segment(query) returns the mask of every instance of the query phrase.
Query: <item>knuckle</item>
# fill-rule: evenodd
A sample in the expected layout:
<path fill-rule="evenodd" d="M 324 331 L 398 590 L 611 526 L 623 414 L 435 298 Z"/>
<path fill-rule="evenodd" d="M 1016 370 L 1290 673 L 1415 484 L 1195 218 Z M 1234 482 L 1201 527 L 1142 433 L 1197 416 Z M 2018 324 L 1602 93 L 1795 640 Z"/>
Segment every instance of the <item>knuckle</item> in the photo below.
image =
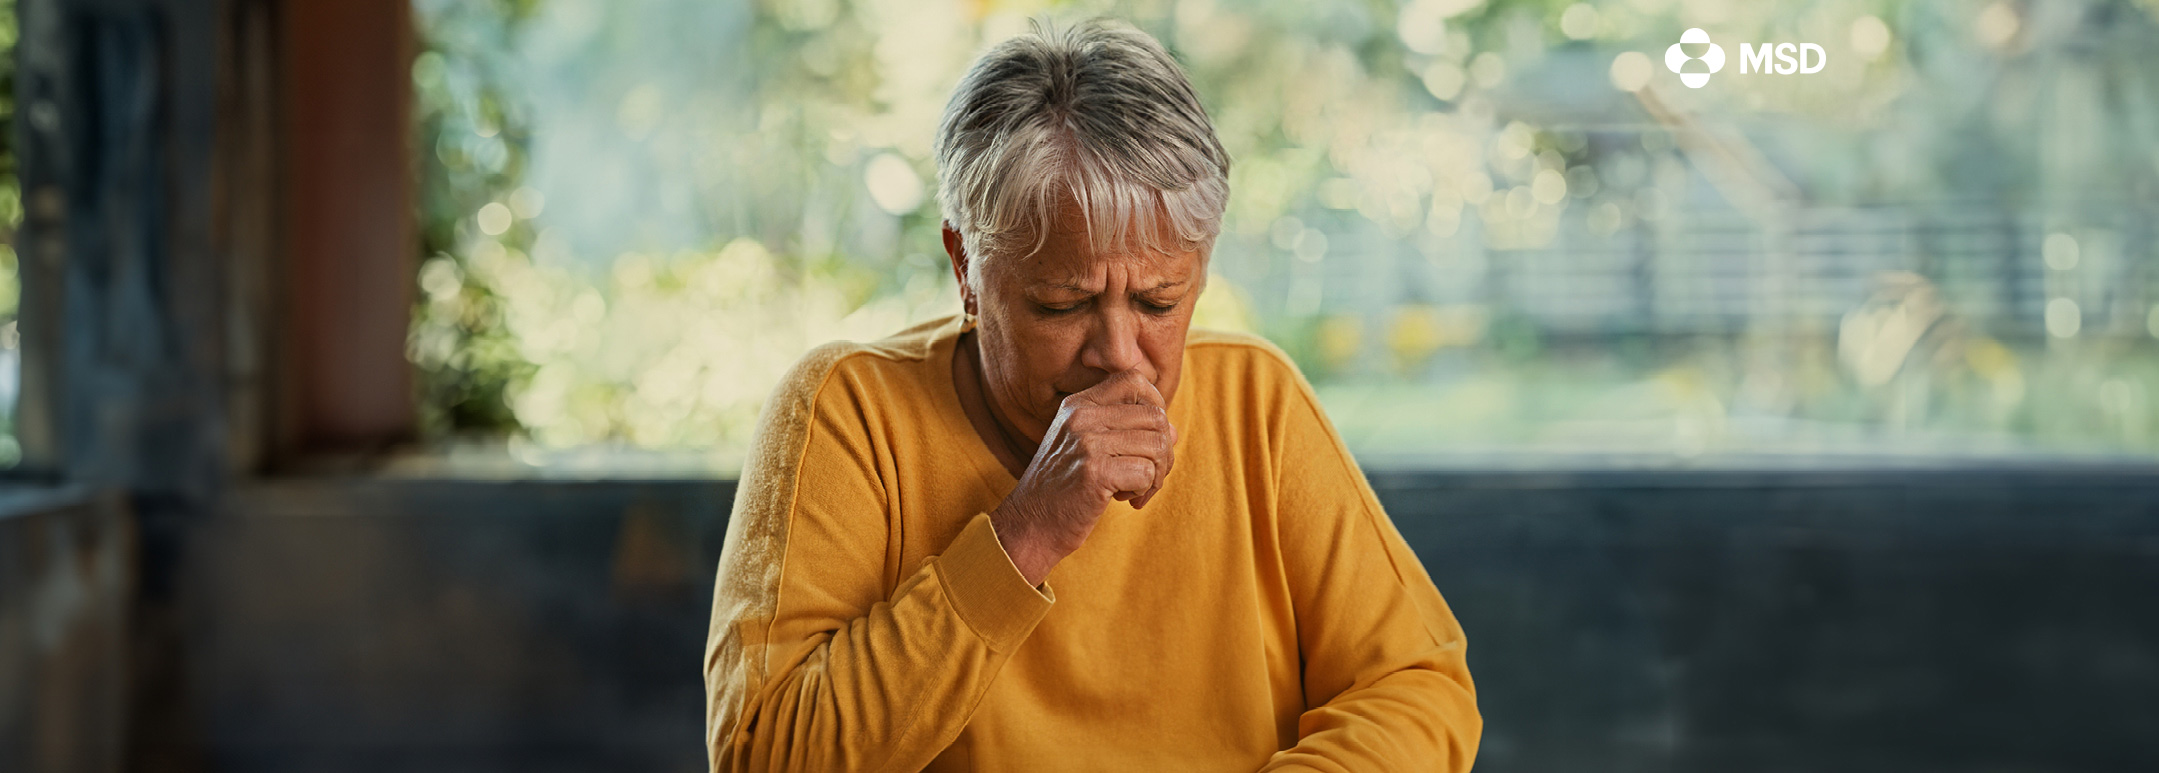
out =
<path fill-rule="evenodd" d="M 1087 417 L 1091 416 L 1090 404 L 1083 402 L 1076 402 L 1073 395 L 1065 398 L 1059 409 L 1059 414 L 1067 425 L 1077 426 L 1083 424 Z"/>

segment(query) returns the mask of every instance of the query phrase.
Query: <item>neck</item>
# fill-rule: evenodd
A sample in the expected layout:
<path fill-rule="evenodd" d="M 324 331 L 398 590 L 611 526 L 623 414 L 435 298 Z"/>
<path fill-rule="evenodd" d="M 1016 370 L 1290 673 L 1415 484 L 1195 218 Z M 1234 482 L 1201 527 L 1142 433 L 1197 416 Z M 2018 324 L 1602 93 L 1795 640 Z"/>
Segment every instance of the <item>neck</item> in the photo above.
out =
<path fill-rule="evenodd" d="M 953 371 L 955 389 L 972 428 L 1001 464 L 1016 478 L 1023 475 L 1039 444 L 1027 442 L 998 418 L 987 385 L 985 372 L 981 365 L 979 338 L 973 330 L 962 334 L 955 344 Z"/>

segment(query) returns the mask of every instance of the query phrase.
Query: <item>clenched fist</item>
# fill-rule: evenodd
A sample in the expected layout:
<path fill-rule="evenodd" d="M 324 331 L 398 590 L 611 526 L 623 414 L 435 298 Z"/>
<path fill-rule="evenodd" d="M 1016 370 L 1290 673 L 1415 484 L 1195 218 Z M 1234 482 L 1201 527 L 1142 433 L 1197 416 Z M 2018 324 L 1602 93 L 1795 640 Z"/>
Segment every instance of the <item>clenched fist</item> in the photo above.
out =
<path fill-rule="evenodd" d="M 1081 547 L 1111 500 L 1129 500 L 1135 508 L 1143 508 L 1161 488 L 1171 468 L 1176 431 L 1169 421 L 1163 396 L 1135 369 L 1119 373 L 1088 389 L 1067 396 L 1015 489 L 991 515 L 994 528 L 1008 555 L 1030 584 L 1039 585 L 1056 563 Z"/>

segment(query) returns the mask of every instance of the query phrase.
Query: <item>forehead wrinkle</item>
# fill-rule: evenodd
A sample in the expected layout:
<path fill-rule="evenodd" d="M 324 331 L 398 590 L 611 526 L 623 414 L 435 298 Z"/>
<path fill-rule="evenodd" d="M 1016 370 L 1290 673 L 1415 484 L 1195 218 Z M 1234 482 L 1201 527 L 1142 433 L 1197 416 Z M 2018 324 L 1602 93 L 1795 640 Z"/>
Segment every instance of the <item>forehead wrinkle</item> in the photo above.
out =
<path fill-rule="evenodd" d="M 1076 293 L 1091 295 L 1100 292 L 1093 288 L 1085 286 L 1071 280 L 1063 280 L 1043 283 L 1037 286 L 1047 289 L 1068 291 Z M 1132 291 L 1136 294 L 1153 294 L 1177 288 L 1189 284 L 1188 279 L 1166 278 L 1152 286 Z"/>
<path fill-rule="evenodd" d="M 1062 290 L 1091 295 L 1101 292 L 1095 286 L 1103 283 L 1112 266 L 1123 266 L 1129 286 L 1151 281 L 1150 287 L 1131 290 L 1136 293 L 1158 292 L 1194 281 L 1193 270 L 1203 270 L 1207 258 L 1203 252 L 1174 253 L 1155 250 L 1129 248 L 1101 251 L 1090 249 L 1084 228 L 1059 228 L 1055 238 L 1047 239 L 1034 254 L 1008 264 L 1026 286 L 1040 290 Z M 1069 225 L 1071 218 L 1060 218 L 1053 222 Z"/>

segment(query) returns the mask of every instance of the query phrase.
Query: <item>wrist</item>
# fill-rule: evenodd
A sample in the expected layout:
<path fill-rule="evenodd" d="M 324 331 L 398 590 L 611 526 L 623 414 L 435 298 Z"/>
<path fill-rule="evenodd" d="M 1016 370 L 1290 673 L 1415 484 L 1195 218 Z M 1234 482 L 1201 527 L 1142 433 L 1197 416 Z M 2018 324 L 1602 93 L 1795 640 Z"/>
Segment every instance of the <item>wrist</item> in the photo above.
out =
<path fill-rule="evenodd" d="M 1033 531 L 1025 527 L 1025 521 L 1015 515 L 1010 508 L 1001 505 L 991 516 L 992 529 L 1008 559 L 1030 586 L 1040 586 L 1059 558 L 1044 546 L 1043 540 L 1035 538 Z"/>

